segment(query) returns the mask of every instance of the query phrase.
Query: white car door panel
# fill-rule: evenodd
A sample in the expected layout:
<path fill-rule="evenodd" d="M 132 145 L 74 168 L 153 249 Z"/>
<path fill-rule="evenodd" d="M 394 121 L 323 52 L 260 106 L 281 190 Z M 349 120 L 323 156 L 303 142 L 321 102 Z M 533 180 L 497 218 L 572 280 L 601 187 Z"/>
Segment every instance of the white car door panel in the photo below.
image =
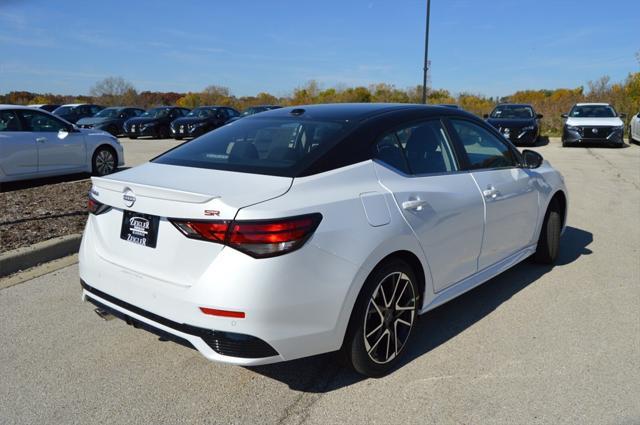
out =
<path fill-rule="evenodd" d="M 495 263 L 532 243 L 538 218 L 538 192 L 534 186 L 535 179 L 530 178 L 525 170 L 518 168 L 504 169 L 473 172 L 472 174 L 483 194 L 486 207 L 486 222 L 482 250 L 478 263 L 478 269 L 483 269 Z"/>
<path fill-rule="evenodd" d="M 531 244 L 535 239 L 534 233 L 537 226 L 539 210 L 538 190 L 536 186 L 537 179 L 530 177 L 532 171 L 520 168 L 517 152 L 502 138 L 478 124 L 470 121 L 453 119 L 451 123 L 466 154 L 468 165 L 482 195 L 485 205 L 485 227 L 481 253 L 478 259 L 478 270 L 484 269 L 504 259 Z"/>
<path fill-rule="evenodd" d="M 85 145 L 84 136 L 81 132 L 59 133 L 58 132 L 52 133 L 48 132 L 37 134 L 38 147 L 40 156 L 39 172 L 45 172 L 63 170 L 67 170 L 80 169 L 84 167 L 86 162 L 86 150 Z"/>
<path fill-rule="evenodd" d="M 32 111 L 21 110 L 22 121 L 30 131 L 38 151 L 38 173 L 49 175 L 53 173 L 74 171 L 83 169 L 86 162 L 86 147 L 84 136 L 81 132 L 71 131 L 69 125 L 51 115 L 36 110 Z"/>
<path fill-rule="evenodd" d="M 477 262 L 482 242 L 484 222 L 484 203 L 473 178 L 468 172 L 460 172 L 444 128 L 439 120 L 428 120 L 420 123 L 411 125 L 387 135 L 378 142 L 376 157 L 381 162 L 376 162 L 376 171 L 381 184 L 393 193 L 399 209 L 414 232 L 422 247 L 431 270 L 434 291 L 438 292 L 474 274 L 477 270 Z M 398 172 L 398 168 L 404 169 L 405 173 Z"/>
<path fill-rule="evenodd" d="M 0 168 L 5 175 L 10 177 L 20 175 L 36 173 L 38 168 L 38 154 L 35 140 L 29 132 L 23 131 L 18 117 L 15 111 L 5 110 L 0 112 Z"/>
<path fill-rule="evenodd" d="M 481 196 L 473 179 L 469 173 L 460 173 L 436 176 L 406 177 L 383 165 L 376 163 L 376 170 L 382 184 L 392 192 L 403 215 L 419 240 L 431 269 L 434 291 L 438 292 L 454 284 L 475 273 L 483 236 L 484 205 Z"/>

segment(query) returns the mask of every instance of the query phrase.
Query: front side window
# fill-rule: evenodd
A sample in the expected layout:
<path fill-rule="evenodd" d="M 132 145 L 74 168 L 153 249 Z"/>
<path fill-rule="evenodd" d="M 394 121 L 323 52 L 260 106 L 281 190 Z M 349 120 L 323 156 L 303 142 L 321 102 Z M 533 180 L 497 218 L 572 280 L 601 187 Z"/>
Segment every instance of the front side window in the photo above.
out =
<path fill-rule="evenodd" d="M 21 125 L 18 117 L 15 111 L 5 110 L 0 111 L 0 131 L 8 132 L 21 131 Z"/>
<path fill-rule="evenodd" d="M 439 120 L 431 120 L 402 128 L 387 135 L 376 145 L 375 157 L 397 169 L 417 175 L 453 172 L 458 169 L 452 149 L 443 126 Z"/>
<path fill-rule="evenodd" d="M 451 122 L 461 142 L 469 160 L 471 169 L 481 169 L 496 168 L 513 167 L 517 165 L 517 160 L 512 150 L 503 142 L 497 137 L 487 130 L 476 124 L 468 121 L 452 119 Z"/>
<path fill-rule="evenodd" d="M 26 131 L 37 132 L 57 132 L 61 130 L 67 130 L 67 126 L 61 121 L 41 112 L 22 110 L 19 112 L 26 126 Z"/>
<path fill-rule="evenodd" d="M 280 118 L 259 118 L 240 120 L 228 125 L 221 127 L 168 152 L 152 161 L 158 163 L 203 168 L 292 177 L 300 170 L 312 163 L 343 139 L 350 127 L 348 123 L 341 121 L 317 121 L 299 117 L 284 117 Z"/>

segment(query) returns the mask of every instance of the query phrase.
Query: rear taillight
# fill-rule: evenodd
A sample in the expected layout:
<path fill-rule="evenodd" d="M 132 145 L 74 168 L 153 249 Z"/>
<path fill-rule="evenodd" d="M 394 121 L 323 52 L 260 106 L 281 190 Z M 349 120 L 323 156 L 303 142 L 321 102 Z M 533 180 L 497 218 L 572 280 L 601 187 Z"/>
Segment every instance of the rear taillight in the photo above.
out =
<path fill-rule="evenodd" d="M 318 226 L 322 218 L 321 213 L 312 214 L 281 219 L 248 221 L 239 220 L 235 221 L 194 221 L 174 219 L 169 220 L 185 235 L 190 238 L 209 241 L 224 244 L 247 254 L 255 258 L 265 258 L 284 254 L 300 248 L 311 236 Z"/>
<path fill-rule="evenodd" d="M 87 208 L 88 212 L 92 214 L 97 215 L 101 214 L 109 210 L 111 207 L 107 205 L 101 203 L 93 198 L 94 197 L 89 196 L 88 199 L 87 204 Z"/>

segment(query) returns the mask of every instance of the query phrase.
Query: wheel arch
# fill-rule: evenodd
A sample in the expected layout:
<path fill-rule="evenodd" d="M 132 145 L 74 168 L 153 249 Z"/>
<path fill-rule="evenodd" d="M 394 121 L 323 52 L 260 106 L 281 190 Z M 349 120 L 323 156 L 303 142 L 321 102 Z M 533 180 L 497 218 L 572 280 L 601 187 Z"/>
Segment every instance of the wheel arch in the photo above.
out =
<path fill-rule="evenodd" d="M 559 189 L 552 195 L 545 211 L 545 215 L 548 210 L 555 204 L 560 212 L 562 219 L 562 228 L 566 227 L 567 211 L 567 197 L 563 190 Z"/>
<path fill-rule="evenodd" d="M 119 159 L 117 150 L 112 146 L 108 143 L 98 143 L 93 149 L 91 155 L 91 162 L 93 166 L 93 160 L 97 152 L 102 148 L 106 148 L 110 150 L 114 155 L 116 162 L 117 165 L 119 160 Z"/>
<path fill-rule="evenodd" d="M 94 172 L 94 164 L 95 156 L 100 149 L 105 148 L 111 151 L 114 156 L 115 162 L 115 167 L 114 172 L 117 171 L 118 165 L 120 160 L 117 149 L 108 143 L 97 143 L 93 149 L 91 153 L 89 165 L 89 172 L 92 173 Z"/>
<path fill-rule="evenodd" d="M 338 329 L 340 341 L 340 346 L 342 346 L 347 335 L 352 313 L 364 287 L 367 280 L 382 264 L 394 259 L 401 259 L 410 265 L 414 271 L 416 275 L 419 294 L 419 307 L 418 311 L 420 311 L 427 297 L 426 291 L 431 287 L 430 272 L 429 265 L 425 259 L 421 259 L 422 252 L 417 245 L 413 247 L 419 251 L 411 250 L 412 246 L 405 241 L 405 245 L 397 245 L 392 249 L 383 254 L 379 254 L 365 263 L 370 265 L 365 269 L 363 268 L 354 280 L 354 286 L 351 292 L 351 296 L 347 296 L 341 314 L 342 319 L 339 322 L 343 324 Z"/>

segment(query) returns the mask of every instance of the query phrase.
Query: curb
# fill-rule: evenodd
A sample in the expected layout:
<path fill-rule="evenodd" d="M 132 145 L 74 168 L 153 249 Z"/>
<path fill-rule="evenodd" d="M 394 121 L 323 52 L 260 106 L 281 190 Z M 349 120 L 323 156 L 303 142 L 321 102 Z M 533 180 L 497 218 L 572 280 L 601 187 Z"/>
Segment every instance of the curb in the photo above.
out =
<path fill-rule="evenodd" d="M 39 264 L 67 256 L 78 252 L 80 245 L 82 234 L 73 234 L 55 238 L 28 246 L 19 248 L 0 254 L 0 277 L 6 276 L 18 271 L 33 267 Z"/>

